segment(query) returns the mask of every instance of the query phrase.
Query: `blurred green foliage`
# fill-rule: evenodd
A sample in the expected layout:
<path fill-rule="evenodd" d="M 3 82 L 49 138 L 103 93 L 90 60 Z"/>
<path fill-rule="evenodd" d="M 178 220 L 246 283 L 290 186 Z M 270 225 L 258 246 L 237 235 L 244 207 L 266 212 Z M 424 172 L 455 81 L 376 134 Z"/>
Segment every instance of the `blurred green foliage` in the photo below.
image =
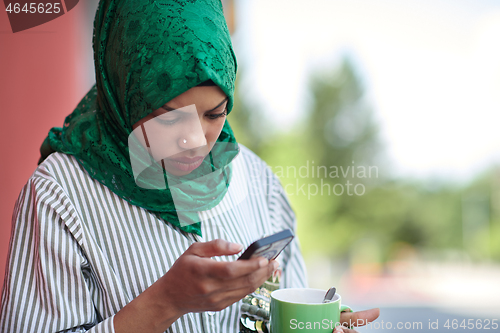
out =
<path fill-rule="evenodd" d="M 265 124 L 259 108 L 248 103 L 237 85 L 234 110 L 228 118 L 239 141 L 258 154 L 280 178 L 296 213 L 298 221 L 298 233 L 305 256 L 317 253 L 337 259 L 348 259 L 352 263 L 361 262 L 382 263 L 400 258 L 402 250 L 410 248 L 423 255 L 433 253 L 433 259 L 488 260 L 500 261 L 500 170 L 493 168 L 469 184 L 449 184 L 439 179 L 419 180 L 393 178 L 389 174 L 373 113 L 366 100 L 364 90 L 351 62 L 347 58 L 340 67 L 312 76 L 309 84 L 311 100 L 306 119 L 288 131 L 270 130 L 273 124 Z"/>

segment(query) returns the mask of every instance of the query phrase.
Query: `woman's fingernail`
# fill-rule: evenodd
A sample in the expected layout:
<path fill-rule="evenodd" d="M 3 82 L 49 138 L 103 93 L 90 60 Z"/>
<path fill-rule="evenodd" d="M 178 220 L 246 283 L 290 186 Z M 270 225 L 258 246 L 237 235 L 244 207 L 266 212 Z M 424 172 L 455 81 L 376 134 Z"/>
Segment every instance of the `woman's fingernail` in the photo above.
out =
<path fill-rule="evenodd" d="M 334 331 L 334 333 L 342 333 L 345 331 L 340 327 L 342 326 L 337 326 Z"/>
<path fill-rule="evenodd" d="M 268 265 L 268 260 L 264 258 L 263 258 L 259 260 L 259 265 L 260 267 L 264 267 Z"/>
<path fill-rule="evenodd" d="M 275 261 L 273 263 L 273 269 L 274 271 L 278 269 L 279 265 L 279 263 Z"/>

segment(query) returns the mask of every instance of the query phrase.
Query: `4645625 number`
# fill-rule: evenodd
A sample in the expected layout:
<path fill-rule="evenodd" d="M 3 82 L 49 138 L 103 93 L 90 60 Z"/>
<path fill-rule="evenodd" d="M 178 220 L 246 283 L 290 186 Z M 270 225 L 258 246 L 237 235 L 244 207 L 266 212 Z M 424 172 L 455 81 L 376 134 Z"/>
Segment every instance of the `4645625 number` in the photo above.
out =
<path fill-rule="evenodd" d="M 9 3 L 6 8 L 7 12 L 16 14 L 21 12 L 28 13 L 37 13 L 41 14 L 45 13 L 47 14 L 60 13 L 61 11 L 60 3 L 31 3 L 27 3 L 22 6 L 18 3 Z"/>
<path fill-rule="evenodd" d="M 463 319 L 460 323 L 458 319 L 449 320 L 449 319 L 445 322 L 444 327 L 448 329 L 458 329 L 459 327 L 463 329 L 472 329 L 476 330 L 485 329 L 497 329 L 499 326 L 498 319 L 491 319 L 493 320 L 487 319 Z"/>

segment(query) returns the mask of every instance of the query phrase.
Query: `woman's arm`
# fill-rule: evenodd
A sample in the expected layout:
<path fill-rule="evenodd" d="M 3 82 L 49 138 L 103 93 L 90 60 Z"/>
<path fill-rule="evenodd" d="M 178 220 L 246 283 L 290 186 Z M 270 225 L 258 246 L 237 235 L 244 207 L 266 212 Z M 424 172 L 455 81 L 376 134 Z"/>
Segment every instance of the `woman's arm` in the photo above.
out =
<path fill-rule="evenodd" d="M 0 318 L 0 333 L 33 332 L 113 332 L 112 318 L 102 320 L 96 311 L 92 299 L 92 289 L 96 285 L 90 275 L 90 264 L 66 224 L 74 222 L 74 210 L 70 202 L 59 185 L 47 179 L 31 178 L 23 189 L 15 206 L 6 272 L 6 277 L 3 288 Z"/>

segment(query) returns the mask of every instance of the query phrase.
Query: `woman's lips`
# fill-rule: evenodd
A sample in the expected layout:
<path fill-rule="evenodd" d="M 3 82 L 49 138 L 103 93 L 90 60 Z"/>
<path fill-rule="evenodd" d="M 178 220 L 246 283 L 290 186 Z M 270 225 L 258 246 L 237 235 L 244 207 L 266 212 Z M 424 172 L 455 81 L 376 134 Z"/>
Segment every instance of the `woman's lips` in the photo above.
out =
<path fill-rule="evenodd" d="M 195 169 L 200 166 L 203 161 L 204 157 L 202 156 L 198 156 L 193 158 L 183 157 L 172 159 L 173 158 L 166 159 L 169 163 L 172 166 L 179 170 L 184 171 L 191 171 Z"/>

